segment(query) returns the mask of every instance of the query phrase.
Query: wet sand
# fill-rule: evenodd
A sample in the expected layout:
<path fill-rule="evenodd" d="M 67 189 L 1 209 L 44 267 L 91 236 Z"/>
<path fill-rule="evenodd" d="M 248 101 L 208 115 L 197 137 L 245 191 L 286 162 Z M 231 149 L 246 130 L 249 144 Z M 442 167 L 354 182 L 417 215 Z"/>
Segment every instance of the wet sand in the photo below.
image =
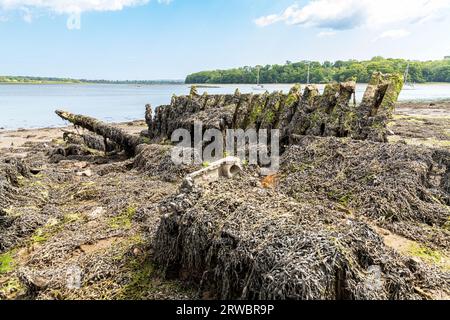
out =
<path fill-rule="evenodd" d="M 68 127 L 56 128 L 26 129 L 22 129 L 11 131 L 0 130 L 0 149 L 9 148 L 19 148 L 29 141 L 34 143 L 39 142 L 43 143 L 50 142 L 57 139 L 61 139 L 64 131 L 75 131 L 74 126 L 66 126 Z M 116 124 L 116 126 L 132 134 L 139 134 L 141 131 L 146 129 L 146 125 L 144 121 L 136 121 L 120 123 Z"/>

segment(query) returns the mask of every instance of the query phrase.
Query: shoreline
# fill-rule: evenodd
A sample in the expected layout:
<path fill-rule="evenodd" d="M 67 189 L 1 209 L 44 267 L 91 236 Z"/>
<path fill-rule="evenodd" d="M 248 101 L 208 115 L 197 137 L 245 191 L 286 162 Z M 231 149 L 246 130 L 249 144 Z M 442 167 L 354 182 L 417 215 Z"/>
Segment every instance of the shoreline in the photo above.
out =
<path fill-rule="evenodd" d="M 195 86 L 198 88 L 217 88 L 222 86 L 243 85 L 255 85 L 255 83 L 195 83 L 173 82 L 150 83 L 132 82 L 100 82 L 59 82 L 0 82 L 0 85 L 51 85 L 55 84 L 60 85 L 72 85 L 76 84 L 83 85 L 95 85 L 99 84 L 110 85 L 178 85 Z M 293 86 L 299 84 L 303 86 L 308 85 L 305 83 L 261 83 L 261 85 L 269 86 L 274 85 L 291 85 Z M 423 83 L 418 83 L 415 85 L 450 85 L 450 82 L 425 82 Z M 311 83 L 317 85 L 325 85 L 330 82 L 324 83 Z M 357 84 L 367 85 L 367 82 L 357 82 Z"/>
<path fill-rule="evenodd" d="M 72 124 L 67 126 L 55 127 L 33 128 L 23 128 L 7 130 L 5 129 L 0 129 L 0 154 L 2 149 L 19 148 L 28 142 L 35 142 L 46 143 L 54 140 L 62 139 L 64 130 L 73 129 Z M 443 120 L 450 119 L 450 99 L 443 99 L 439 100 L 417 101 L 402 101 L 398 103 L 394 117 L 401 118 L 407 117 L 421 119 L 426 119 Z M 130 133 L 138 134 L 142 131 L 147 129 L 147 125 L 143 119 L 120 122 L 107 122 Z"/>
<path fill-rule="evenodd" d="M 36 143 L 48 143 L 54 140 L 62 139 L 64 130 L 70 130 L 74 129 L 74 125 L 68 125 L 69 126 L 40 128 L 10 130 L 0 130 L 0 153 L 2 153 L 2 149 L 20 148 L 25 144 L 29 142 Z M 110 123 L 113 125 L 124 130 L 129 133 L 134 134 L 138 134 L 143 130 L 147 129 L 147 126 L 144 120 L 135 120 L 133 121 Z"/>

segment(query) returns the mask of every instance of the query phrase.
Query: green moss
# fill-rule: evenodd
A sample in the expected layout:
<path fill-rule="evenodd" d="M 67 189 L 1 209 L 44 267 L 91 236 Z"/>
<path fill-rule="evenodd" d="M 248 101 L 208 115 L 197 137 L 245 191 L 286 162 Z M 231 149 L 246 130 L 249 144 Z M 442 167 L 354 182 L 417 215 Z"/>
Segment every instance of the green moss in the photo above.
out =
<path fill-rule="evenodd" d="M 31 237 L 32 244 L 33 243 L 37 243 L 37 244 L 46 242 L 55 235 L 60 232 L 63 228 L 62 224 L 55 224 L 51 225 L 47 225 L 41 228 L 38 228 Z"/>
<path fill-rule="evenodd" d="M 380 108 L 387 110 L 390 114 L 392 112 L 394 108 L 400 94 L 402 90 L 404 83 L 403 76 L 399 74 L 392 74 L 388 76 L 389 85 L 386 92 L 382 102 L 380 106 Z"/>
<path fill-rule="evenodd" d="M 377 72 L 373 73 L 371 78 L 369 82 L 369 85 L 379 85 L 381 83 L 382 79 L 382 74 L 380 72 Z"/>
<path fill-rule="evenodd" d="M 265 118 L 266 123 L 272 123 L 275 117 L 275 113 L 271 110 L 267 112 L 265 116 L 266 120 Z"/>
<path fill-rule="evenodd" d="M 204 168 L 208 168 L 210 165 L 210 163 L 206 161 L 202 163 L 202 167 Z"/>
<path fill-rule="evenodd" d="M 68 224 L 79 221 L 82 221 L 84 218 L 85 217 L 80 214 L 75 213 L 73 214 L 68 214 L 64 216 L 62 224 Z"/>
<path fill-rule="evenodd" d="M 339 199 L 339 203 L 344 206 L 347 207 L 348 207 L 350 202 L 351 202 L 352 198 L 352 195 L 351 194 L 347 194 L 343 196 Z"/>
<path fill-rule="evenodd" d="M 262 111 L 263 107 L 263 106 L 259 104 L 255 104 L 253 108 L 249 118 L 249 122 L 248 125 L 253 124 L 256 122 L 260 115 Z"/>
<path fill-rule="evenodd" d="M 128 279 L 127 284 L 121 289 L 116 298 L 120 300 L 146 300 L 155 293 L 168 292 L 178 292 L 191 295 L 186 288 L 183 288 L 177 281 L 162 281 L 162 277 L 153 263 L 148 258 L 144 260 L 133 259 L 127 263 L 125 267 L 129 270 Z"/>
<path fill-rule="evenodd" d="M 286 100 L 285 106 L 286 105 L 290 107 L 294 106 L 298 101 L 301 90 L 301 86 L 298 84 L 296 84 L 290 91 Z"/>
<path fill-rule="evenodd" d="M 4 274 L 13 271 L 16 264 L 13 256 L 13 252 L 7 252 L 0 255 L 0 274 Z"/>
<path fill-rule="evenodd" d="M 143 144 L 151 144 L 151 142 L 150 138 L 146 137 L 141 137 L 141 140 Z"/>
<path fill-rule="evenodd" d="M 109 224 L 111 228 L 116 229 L 130 229 L 132 226 L 132 220 L 135 215 L 137 211 L 137 208 L 133 206 L 129 206 L 122 212 L 117 216 L 111 219 Z"/>
<path fill-rule="evenodd" d="M 329 192 L 328 191 L 327 195 L 330 200 L 336 201 L 341 205 L 345 207 L 349 207 L 351 200 L 352 202 L 353 196 L 350 192 L 349 192 L 343 195 L 342 194 L 342 193 L 333 190 Z"/>
<path fill-rule="evenodd" d="M 50 235 L 49 234 L 44 232 L 42 229 L 37 229 L 35 233 L 31 238 L 32 242 L 35 243 L 43 243 L 47 241 L 50 237 Z"/>
<path fill-rule="evenodd" d="M 81 221 L 84 217 L 79 214 L 66 214 L 61 222 L 55 219 L 50 220 L 46 225 L 42 227 L 37 229 L 31 237 L 30 239 L 32 243 L 44 243 L 63 230 L 65 225 L 79 221 Z"/>
<path fill-rule="evenodd" d="M 412 255 L 420 258 L 426 262 L 435 264 L 439 264 L 442 260 L 442 256 L 440 252 L 417 244 L 412 244 L 414 245 L 411 245 L 408 251 Z"/>
<path fill-rule="evenodd" d="M 152 290 L 152 279 L 154 276 L 155 269 L 153 264 L 149 262 L 146 262 L 141 265 L 134 259 L 131 263 L 131 267 L 132 271 L 129 283 L 123 289 L 120 295 L 119 299 L 130 300 L 141 300 L 145 298 L 145 294 Z"/>

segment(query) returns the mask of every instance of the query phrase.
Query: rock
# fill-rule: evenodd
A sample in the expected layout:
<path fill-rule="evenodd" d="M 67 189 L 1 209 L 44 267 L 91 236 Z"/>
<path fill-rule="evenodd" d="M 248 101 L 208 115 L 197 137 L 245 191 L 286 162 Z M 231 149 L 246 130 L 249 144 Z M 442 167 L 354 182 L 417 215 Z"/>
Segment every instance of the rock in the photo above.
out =
<path fill-rule="evenodd" d="M 88 214 L 88 218 L 92 220 L 95 220 L 99 218 L 104 215 L 105 211 L 106 210 L 102 207 L 97 207 L 92 212 Z"/>
<path fill-rule="evenodd" d="M 87 170 L 79 172 L 78 171 L 76 175 L 79 176 L 91 177 L 93 174 L 92 170 L 91 169 L 87 169 Z"/>

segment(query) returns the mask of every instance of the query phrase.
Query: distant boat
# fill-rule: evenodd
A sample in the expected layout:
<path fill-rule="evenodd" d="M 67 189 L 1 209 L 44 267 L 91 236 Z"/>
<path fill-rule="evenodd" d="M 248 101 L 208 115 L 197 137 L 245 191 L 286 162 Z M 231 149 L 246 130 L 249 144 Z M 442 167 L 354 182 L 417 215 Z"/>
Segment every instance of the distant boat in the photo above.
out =
<path fill-rule="evenodd" d="M 253 90 L 258 91 L 262 91 L 266 90 L 264 86 L 261 84 L 260 83 L 260 69 L 258 66 L 257 79 L 257 85 L 254 87 L 252 87 Z"/>
<path fill-rule="evenodd" d="M 415 88 L 415 86 L 413 82 L 409 81 L 410 77 L 409 72 L 410 66 L 409 62 L 408 64 L 405 71 L 404 76 L 404 90 L 414 90 Z"/>

